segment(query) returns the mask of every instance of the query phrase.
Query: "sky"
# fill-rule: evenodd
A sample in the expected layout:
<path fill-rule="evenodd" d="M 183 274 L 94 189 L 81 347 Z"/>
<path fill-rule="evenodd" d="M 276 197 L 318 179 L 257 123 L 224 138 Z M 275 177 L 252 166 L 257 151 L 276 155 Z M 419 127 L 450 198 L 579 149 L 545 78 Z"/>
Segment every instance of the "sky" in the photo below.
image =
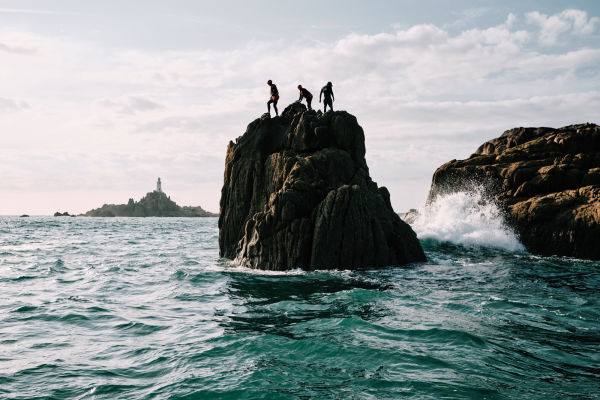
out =
<path fill-rule="evenodd" d="M 48 215 L 60 210 L 79 214 L 107 203 L 120 204 L 153 190 L 160 175 L 164 191 L 180 205 L 194 205 L 218 213 L 227 143 L 244 133 L 247 125 L 265 112 L 270 90 L 265 82 L 271 78 L 280 90 L 279 110 L 298 98 L 296 86 L 300 83 L 316 94 L 327 81 L 333 82 L 336 101 L 333 108 L 354 114 L 365 131 L 368 166 L 373 180 L 390 190 L 392 203 L 397 213 L 423 206 L 435 169 L 449 160 L 467 158 L 481 144 L 516 126 L 558 127 L 585 122 L 600 123 L 600 0 L 444 1 L 225 1 L 215 2 L 193 1 L 4 1 L 0 3 L 0 215 Z"/>

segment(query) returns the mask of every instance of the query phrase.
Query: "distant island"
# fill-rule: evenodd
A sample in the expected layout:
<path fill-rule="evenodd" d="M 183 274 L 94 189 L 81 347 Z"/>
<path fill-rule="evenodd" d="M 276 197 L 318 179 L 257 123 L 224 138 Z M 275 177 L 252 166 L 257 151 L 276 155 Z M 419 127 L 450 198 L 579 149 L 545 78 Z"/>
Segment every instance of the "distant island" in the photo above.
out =
<path fill-rule="evenodd" d="M 62 213 L 58 211 L 54 213 L 54 217 L 59 217 L 64 216 L 71 217 L 75 217 L 76 215 L 69 214 L 69 212 L 66 212 L 66 211 Z"/>
<path fill-rule="evenodd" d="M 162 191 L 160 178 L 158 178 L 156 190 L 148 193 L 141 199 L 137 202 L 130 198 L 127 204 L 105 204 L 101 207 L 89 211 L 81 215 L 92 217 L 217 217 L 217 214 L 206 211 L 199 206 L 179 206 L 173 201 Z"/>

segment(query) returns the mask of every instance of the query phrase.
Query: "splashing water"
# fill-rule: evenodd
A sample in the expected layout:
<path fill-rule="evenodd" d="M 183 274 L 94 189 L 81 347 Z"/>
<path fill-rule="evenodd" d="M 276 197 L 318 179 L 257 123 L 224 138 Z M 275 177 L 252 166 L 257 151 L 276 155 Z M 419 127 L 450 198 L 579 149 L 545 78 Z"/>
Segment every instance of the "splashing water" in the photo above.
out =
<path fill-rule="evenodd" d="M 515 232 L 506 225 L 502 212 L 496 203 L 484 198 L 481 191 L 469 192 L 464 191 L 438 196 L 435 201 L 420 209 L 412 225 L 420 239 L 432 239 L 442 242 L 449 242 L 469 246 L 491 247 L 504 249 L 510 251 L 525 251 L 524 247 L 519 241 Z"/>

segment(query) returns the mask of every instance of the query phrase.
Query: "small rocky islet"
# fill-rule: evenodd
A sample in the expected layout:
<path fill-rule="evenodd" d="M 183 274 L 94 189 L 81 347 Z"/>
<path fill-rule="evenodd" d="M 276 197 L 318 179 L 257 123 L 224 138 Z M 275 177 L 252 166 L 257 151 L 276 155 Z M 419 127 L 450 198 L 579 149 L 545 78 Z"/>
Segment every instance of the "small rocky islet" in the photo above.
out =
<path fill-rule="evenodd" d="M 66 212 L 68 211 L 62 212 L 58 211 L 53 214 L 54 217 L 76 217 L 76 215 L 68 213 L 70 212 Z"/>
<path fill-rule="evenodd" d="M 157 190 L 148 193 L 137 202 L 130 198 L 127 204 L 105 204 L 101 207 L 89 211 L 81 215 L 91 217 L 215 217 L 219 215 L 204 210 L 201 206 L 179 206 L 166 194 L 160 188 L 160 177 L 159 179 Z"/>
<path fill-rule="evenodd" d="M 388 190 L 372 181 L 365 158 L 365 134 L 354 116 L 344 111 L 322 113 L 307 109 L 303 104 L 293 103 L 286 108 L 280 117 L 271 118 L 268 113 L 248 124 L 246 132 L 228 145 L 225 164 L 224 183 L 220 200 L 219 239 L 220 255 L 250 267 L 271 270 L 284 270 L 292 268 L 315 269 L 355 269 L 399 265 L 425 260 L 425 256 L 415 233 L 393 210 Z"/>
<path fill-rule="evenodd" d="M 506 214 L 507 222 L 516 230 L 521 241 L 528 251 L 535 254 L 566 256 L 588 259 L 600 260 L 600 168 L 600 127 L 594 124 L 588 123 L 566 126 L 558 129 L 548 128 L 516 128 L 506 131 L 499 137 L 484 143 L 467 160 L 453 160 L 438 168 L 433 176 L 428 202 L 434 201 L 436 197 L 447 193 L 472 189 L 476 186 L 483 186 L 486 193 L 498 203 Z"/>

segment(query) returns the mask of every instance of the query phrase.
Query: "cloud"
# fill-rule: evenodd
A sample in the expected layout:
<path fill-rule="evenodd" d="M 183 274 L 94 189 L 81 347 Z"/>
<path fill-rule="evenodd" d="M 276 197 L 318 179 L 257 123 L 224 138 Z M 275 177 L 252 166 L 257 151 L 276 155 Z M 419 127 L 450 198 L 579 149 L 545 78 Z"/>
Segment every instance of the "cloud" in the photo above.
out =
<path fill-rule="evenodd" d="M 34 49 L 24 47 L 12 46 L 7 45 L 3 43 L 0 43 L 0 51 L 1 51 L 14 54 L 32 54 L 36 52 L 36 50 Z"/>
<path fill-rule="evenodd" d="M 158 103 L 151 100 L 140 97 L 133 96 L 129 98 L 129 102 L 121 111 L 125 113 L 131 112 L 131 113 L 135 112 L 139 112 L 148 111 L 159 109 L 165 107 Z"/>
<path fill-rule="evenodd" d="M 157 176 L 166 177 L 173 187 L 219 187 L 227 142 L 243 133 L 248 123 L 267 111 L 268 88 L 265 80 L 274 79 L 280 91 L 280 111 L 298 97 L 296 85 L 303 82 L 315 95 L 326 81 L 333 81 L 336 99 L 333 107 L 355 113 L 366 134 L 367 156 L 374 179 L 390 187 L 395 208 L 404 209 L 416 206 L 426 194 L 432 172 L 446 160 L 468 156 L 482 143 L 515 126 L 559 126 L 582 122 L 596 122 L 600 103 L 600 44 L 583 47 L 568 42 L 570 35 L 588 35 L 596 29 L 597 20 L 578 10 L 568 10 L 550 17 L 535 12 L 524 17 L 541 29 L 521 29 L 518 22 L 524 15 L 508 14 L 502 24 L 456 32 L 428 23 L 376 34 L 349 34 L 330 42 L 251 41 L 229 50 L 165 51 L 106 47 L 72 38 L 42 37 L 18 32 L 0 36 L 0 43 L 38 50 L 27 57 L 11 56 L 0 67 L 3 78 L 0 131 L 11 133 L 2 137 L 6 151 L 0 159 L 0 169 L 7 185 L 25 192 L 43 188 L 47 191 L 111 186 L 123 191 L 137 180 L 154 182 Z M 550 30 L 555 17 L 566 24 L 567 30 Z M 9 99 L 35 99 L 35 107 L 28 108 L 22 101 Z M 554 39 L 538 47 L 537 35 Z M 217 209 L 218 192 L 206 207 Z M 569 46 L 555 45 L 562 38 Z M 422 189 L 405 191 L 403 186 Z"/>
<path fill-rule="evenodd" d="M 8 8 L 0 8 L 0 13 L 21 14 L 29 14 L 52 15 L 69 15 L 73 13 L 63 13 L 54 11 L 38 9 L 28 9 Z"/>
<path fill-rule="evenodd" d="M 7 112 L 12 112 L 30 108 L 30 106 L 27 102 L 14 100 L 12 99 L 0 98 L 0 113 Z"/>
<path fill-rule="evenodd" d="M 173 116 L 145 123 L 136 130 L 141 133 L 191 133 L 200 131 L 205 129 L 206 125 L 201 118 L 186 116 Z"/>
<path fill-rule="evenodd" d="M 539 38 L 540 43 L 547 45 L 551 45 L 555 44 L 560 36 L 566 34 L 571 33 L 582 36 L 590 34 L 594 32 L 598 23 L 600 22 L 600 18 L 594 17 L 588 18 L 587 12 L 581 10 L 571 9 L 567 9 L 560 13 L 549 16 L 536 11 L 527 13 L 526 18 L 528 23 L 536 25 L 540 27 Z"/>
<path fill-rule="evenodd" d="M 457 17 L 453 22 L 445 24 L 443 27 L 445 29 L 456 29 L 463 28 L 468 25 L 488 14 L 493 10 L 487 7 L 477 7 L 463 10 L 459 12 L 453 12 L 453 15 Z"/>
<path fill-rule="evenodd" d="M 118 109 L 119 113 L 124 114 L 133 114 L 139 112 L 153 111 L 164 108 L 164 106 L 158 102 L 141 96 L 132 95 L 130 96 L 122 97 L 115 99 L 103 99 L 98 101 L 98 104 L 105 107 Z"/>

